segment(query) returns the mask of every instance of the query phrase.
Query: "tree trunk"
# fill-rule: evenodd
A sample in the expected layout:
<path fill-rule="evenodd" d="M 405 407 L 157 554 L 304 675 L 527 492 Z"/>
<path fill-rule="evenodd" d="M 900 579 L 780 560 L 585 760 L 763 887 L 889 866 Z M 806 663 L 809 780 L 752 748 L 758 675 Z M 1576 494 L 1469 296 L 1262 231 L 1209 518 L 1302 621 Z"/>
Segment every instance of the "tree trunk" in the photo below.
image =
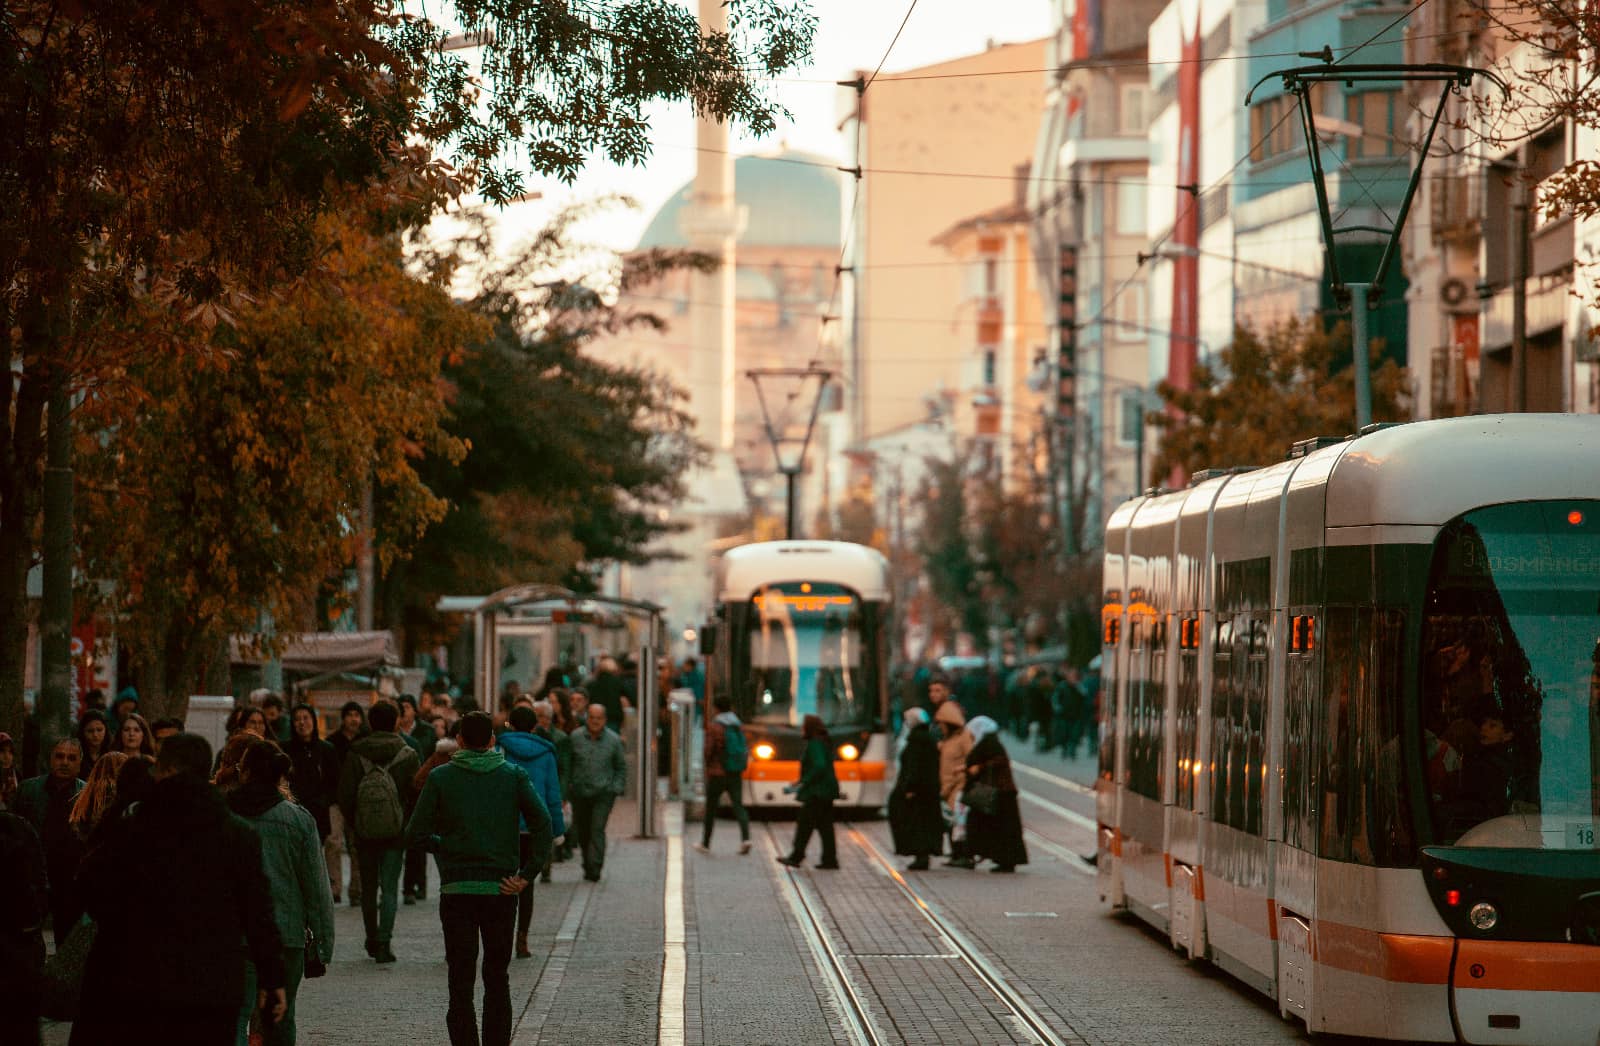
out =
<path fill-rule="evenodd" d="M 41 504 L 44 444 L 43 424 L 47 387 L 30 367 L 16 385 L 13 401 L 13 381 L 0 382 L 0 425 L 6 425 L 4 445 L 0 449 L 0 729 L 19 739 L 22 735 L 24 710 L 23 693 L 26 667 L 29 614 L 26 579 L 35 557 L 35 531 Z M 14 362 L 12 351 L 6 357 Z"/>

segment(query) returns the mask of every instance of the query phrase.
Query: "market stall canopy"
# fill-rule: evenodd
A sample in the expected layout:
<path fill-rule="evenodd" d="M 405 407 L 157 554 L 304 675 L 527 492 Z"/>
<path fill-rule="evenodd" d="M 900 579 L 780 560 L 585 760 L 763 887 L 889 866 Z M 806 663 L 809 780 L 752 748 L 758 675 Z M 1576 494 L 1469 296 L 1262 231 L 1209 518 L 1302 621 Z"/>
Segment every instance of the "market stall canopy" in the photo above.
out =
<path fill-rule="evenodd" d="M 290 642 L 283 650 L 280 658 L 284 671 L 302 674 L 319 674 L 361 670 L 399 664 L 392 631 L 378 631 L 333 632 L 305 634 Z M 235 637 L 230 644 L 231 661 L 236 664 L 263 664 L 268 660 L 253 644 L 249 637 Z"/>

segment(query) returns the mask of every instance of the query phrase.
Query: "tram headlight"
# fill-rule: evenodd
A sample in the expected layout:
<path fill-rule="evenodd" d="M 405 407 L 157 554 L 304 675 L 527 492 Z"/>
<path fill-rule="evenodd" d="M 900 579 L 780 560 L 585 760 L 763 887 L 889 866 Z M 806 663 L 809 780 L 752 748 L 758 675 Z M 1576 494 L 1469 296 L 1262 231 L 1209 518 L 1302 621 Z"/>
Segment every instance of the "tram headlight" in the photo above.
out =
<path fill-rule="evenodd" d="M 775 753 L 775 749 L 771 744 L 763 742 L 756 745 L 753 750 L 755 757 L 764 761 L 772 759 Z"/>
<path fill-rule="evenodd" d="M 839 758 L 845 761 L 853 761 L 859 758 L 861 752 L 854 744 L 846 743 L 839 747 L 838 752 Z"/>
<path fill-rule="evenodd" d="M 1470 909 L 1469 919 L 1474 928 L 1482 932 L 1488 932 L 1494 929 L 1498 922 L 1498 912 L 1494 905 L 1488 902 L 1479 902 Z"/>

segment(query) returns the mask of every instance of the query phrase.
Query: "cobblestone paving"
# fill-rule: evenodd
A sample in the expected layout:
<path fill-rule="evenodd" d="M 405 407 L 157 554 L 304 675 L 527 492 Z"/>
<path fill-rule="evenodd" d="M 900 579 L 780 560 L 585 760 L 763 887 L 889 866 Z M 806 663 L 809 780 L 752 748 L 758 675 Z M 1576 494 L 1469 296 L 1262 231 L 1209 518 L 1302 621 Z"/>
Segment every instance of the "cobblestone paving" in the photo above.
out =
<path fill-rule="evenodd" d="M 737 829 L 729 820 L 718 824 L 711 854 L 700 854 L 686 846 L 686 914 L 690 925 L 688 1027 L 699 1025 L 700 1035 L 689 1034 L 688 1040 L 716 1046 L 750 1043 L 814 1046 L 831 1041 L 846 1042 L 839 1030 L 840 1018 L 825 1001 L 827 991 L 779 891 L 779 870 L 764 842 L 765 828 L 759 823 L 752 826 L 755 846 L 747 856 L 736 854 Z M 686 825 L 686 842 L 698 841 L 701 825 L 693 823 Z"/>

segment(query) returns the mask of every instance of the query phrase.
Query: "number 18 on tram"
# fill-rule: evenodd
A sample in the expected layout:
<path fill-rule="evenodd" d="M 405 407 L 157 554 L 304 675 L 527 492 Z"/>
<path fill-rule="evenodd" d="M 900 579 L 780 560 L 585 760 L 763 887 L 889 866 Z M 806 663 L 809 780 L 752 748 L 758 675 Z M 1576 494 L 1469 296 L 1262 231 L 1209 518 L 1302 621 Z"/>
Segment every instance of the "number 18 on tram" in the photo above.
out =
<path fill-rule="evenodd" d="M 829 731 L 841 793 L 838 806 L 876 809 L 886 801 L 889 604 L 888 563 L 878 551 L 848 542 L 780 541 L 739 546 L 724 553 L 718 567 L 713 652 L 708 662 L 706 720 L 713 714 L 711 701 L 726 692 L 744 726 L 750 759 L 744 775 L 744 803 L 755 808 L 799 806 L 783 788 L 798 781 L 804 717 L 817 714 Z"/>

